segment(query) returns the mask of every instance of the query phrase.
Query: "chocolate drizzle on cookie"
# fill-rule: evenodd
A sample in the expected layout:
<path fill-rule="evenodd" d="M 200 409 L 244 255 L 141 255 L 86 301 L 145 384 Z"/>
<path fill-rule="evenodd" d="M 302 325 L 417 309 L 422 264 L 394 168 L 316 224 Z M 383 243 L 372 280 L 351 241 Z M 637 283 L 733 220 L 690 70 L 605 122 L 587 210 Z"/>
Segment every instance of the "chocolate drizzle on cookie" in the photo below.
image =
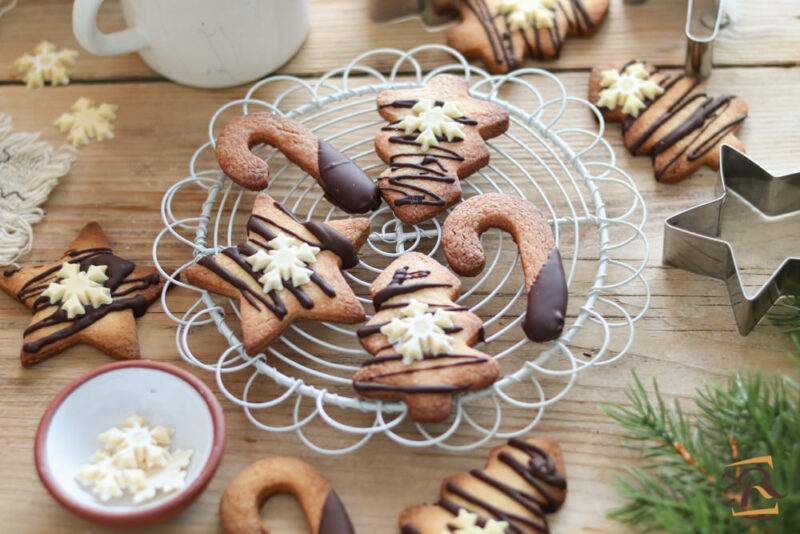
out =
<path fill-rule="evenodd" d="M 410 394 L 427 394 L 456 393 L 470 389 L 470 384 L 447 384 L 405 383 L 401 384 L 380 382 L 384 380 L 405 375 L 414 375 L 420 373 L 434 373 L 446 369 L 483 363 L 488 361 L 489 357 L 476 354 L 443 353 L 439 354 L 423 353 L 421 362 L 434 362 L 438 360 L 443 363 L 427 363 L 423 365 L 399 364 L 404 358 L 392 345 L 386 345 L 377 351 L 377 355 L 361 364 L 363 369 L 390 362 L 398 362 L 398 365 L 389 367 L 369 377 L 369 381 L 354 380 L 354 387 L 358 392 L 380 391 Z M 383 310 L 403 308 L 408 305 L 407 301 L 385 304 L 390 299 L 403 295 L 408 295 L 431 288 L 445 288 L 453 286 L 446 283 L 427 282 L 405 283 L 414 280 L 424 280 L 432 274 L 429 270 L 421 270 L 411 271 L 409 266 L 404 266 L 395 270 L 389 284 L 374 294 L 373 301 L 376 312 Z M 361 339 L 380 334 L 383 327 L 391 321 L 382 321 L 364 326 L 357 331 L 357 336 Z M 430 307 L 452 312 L 468 312 L 468 309 L 454 305 L 425 303 Z M 463 327 L 456 325 L 442 329 L 445 334 L 450 335 L 463 331 Z"/>
<path fill-rule="evenodd" d="M 485 0 L 463 0 L 464 4 L 474 13 L 481 25 L 489 41 L 495 64 L 507 67 L 503 70 L 514 70 L 520 67 L 522 58 L 518 56 L 515 50 L 508 15 L 493 11 Z M 525 52 L 531 57 L 540 60 L 559 57 L 563 43 L 563 30 L 558 26 L 560 20 L 554 10 L 553 26 L 546 28 L 538 28 L 534 25 L 519 32 L 525 46 Z M 563 13 L 568 33 L 578 35 L 589 35 L 594 29 L 596 24 L 582 0 L 559 0 L 555 9 Z M 543 35 L 547 35 L 554 51 L 553 55 L 545 54 L 543 44 Z"/>
<path fill-rule="evenodd" d="M 457 181 L 453 171 L 448 171 L 448 162 L 464 162 L 463 156 L 454 150 L 440 146 L 431 146 L 427 152 L 415 151 L 396 154 L 391 156 L 389 162 L 391 174 L 382 176 L 387 179 L 389 186 L 381 186 L 379 190 L 397 192 L 403 195 L 393 200 L 394 206 L 413 205 L 422 205 L 441 206 L 445 205 L 445 199 L 423 185 L 419 185 L 420 181 L 451 184 Z M 393 135 L 388 138 L 390 143 L 406 145 L 420 147 L 415 135 Z M 403 108 L 412 108 L 418 103 L 418 99 L 401 99 L 379 106 L 379 109 L 390 107 Z M 452 119 L 462 125 L 477 126 L 477 121 L 466 116 Z M 455 138 L 451 141 L 442 136 L 437 136 L 437 142 L 461 143 L 463 139 Z M 396 121 L 382 128 L 382 131 L 398 131 L 396 124 L 401 121 Z M 445 102 L 435 99 L 434 106 L 443 106 Z M 413 180 L 415 183 L 406 183 Z"/>
<path fill-rule="evenodd" d="M 246 258 L 257 253 L 259 249 L 270 250 L 268 242 L 277 237 L 279 231 L 299 241 L 320 249 L 334 252 L 342 261 L 342 269 L 357 265 L 358 259 L 351 242 L 344 236 L 328 225 L 314 221 L 301 223 L 318 241 L 313 241 L 307 239 L 271 218 L 256 214 L 252 214 L 247 222 L 248 242 L 224 249 L 221 254 L 229 258 L 251 278 L 260 284 L 261 273 L 255 271 Z M 286 315 L 288 309 L 277 291 L 273 290 L 266 292 L 254 288 L 245 280 L 235 274 L 221 264 L 212 254 L 201 259 L 197 262 L 240 291 L 241 295 L 250 305 L 259 310 L 266 309 L 282 320 Z M 314 307 L 313 299 L 300 287 L 293 285 L 289 280 L 283 280 L 283 285 L 296 299 L 303 308 L 310 309 Z M 326 295 L 332 298 L 336 296 L 334 288 L 310 266 L 306 267 L 313 272 L 310 277 L 310 282 L 316 285 Z M 278 202 L 274 202 L 275 207 L 299 223 L 295 216 Z"/>
<path fill-rule="evenodd" d="M 46 346 L 71 336 L 92 325 L 110 313 L 115 311 L 132 310 L 135 317 L 143 316 L 149 303 L 143 295 L 127 296 L 135 292 L 145 290 L 160 283 L 160 276 L 156 273 L 141 277 L 130 278 L 135 269 L 135 264 L 114 255 L 109 247 L 69 250 L 64 257 L 65 262 L 78 263 L 81 271 L 87 271 L 90 266 L 106 266 L 105 274 L 108 278 L 102 285 L 110 290 L 112 302 L 95 307 L 90 305 L 85 306 L 85 312 L 70 319 L 66 311 L 59 306 L 50 303 L 50 298 L 41 295 L 50 284 L 57 281 L 56 273 L 61 269 L 62 263 L 50 267 L 27 281 L 16 294 L 17 299 L 30 305 L 35 314 L 54 307 L 54 312 L 29 326 L 24 332 L 25 337 L 39 330 L 60 325 L 64 326 L 38 339 L 24 343 L 23 352 L 31 354 L 39 352 Z M 16 273 L 4 274 L 10 276 Z"/>
<path fill-rule="evenodd" d="M 736 96 L 727 94 L 716 97 L 711 97 L 701 90 L 701 84 L 699 80 L 681 75 L 667 76 L 658 82 L 665 91 L 653 99 L 647 99 L 637 117 L 627 115 L 623 122 L 623 131 L 628 132 L 640 121 L 645 120 L 650 121 L 644 130 L 631 139 L 626 139 L 629 151 L 634 154 L 642 153 L 642 149 L 662 127 L 691 106 L 696 106 L 686 117 L 679 121 L 668 131 L 660 136 L 647 150 L 654 162 L 656 180 L 662 180 L 676 163 L 684 159 L 689 162 L 697 161 L 716 147 L 727 134 L 734 132 L 747 117 L 747 113 L 743 113 L 721 124 L 717 124 L 718 120 L 729 108 Z M 673 102 L 655 118 L 652 113 L 647 113 L 653 104 L 665 98 Z M 685 146 L 679 150 L 668 160 L 655 164 L 656 158 L 672 149 L 675 145 L 685 142 Z M 638 61 L 630 61 L 621 68 L 621 72 Z M 656 73 L 657 69 L 650 67 L 651 75 Z"/>
<path fill-rule="evenodd" d="M 504 450 L 497 455 L 498 460 L 510 468 L 528 486 L 526 490 L 518 489 L 519 484 L 511 484 L 489 474 L 484 470 L 471 470 L 469 475 L 517 503 L 530 514 L 532 518 L 505 510 L 493 504 L 489 499 L 481 497 L 473 488 L 469 490 L 456 482 L 452 481 L 445 484 L 445 492 L 467 503 L 467 510 L 476 514 L 475 506 L 482 513 L 487 513 L 495 520 L 508 522 L 509 526 L 507 531 L 516 534 L 523 534 L 532 530 L 546 534 L 549 530 L 545 514 L 555 512 L 563 502 L 563 498 L 557 498 L 555 491 L 559 491 L 562 496 L 566 486 L 566 479 L 558 470 L 552 457 L 546 450 L 533 444 L 513 437 L 508 443 L 508 447 L 524 453 L 528 456 L 527 461 L 521 461 L 513 454 Z M 437 504 L 455 516 L 463 507 L 451 498 L 443 497 Z M 479 517 L 478 523 L 483 527 L 488 517 Z"/>

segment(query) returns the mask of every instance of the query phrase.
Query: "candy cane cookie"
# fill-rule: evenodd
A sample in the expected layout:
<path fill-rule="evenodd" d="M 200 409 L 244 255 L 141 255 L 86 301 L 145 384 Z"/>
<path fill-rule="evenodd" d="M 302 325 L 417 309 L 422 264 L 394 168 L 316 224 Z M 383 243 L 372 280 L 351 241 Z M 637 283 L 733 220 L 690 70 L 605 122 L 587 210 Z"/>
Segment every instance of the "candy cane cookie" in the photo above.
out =
<path fill-rule="evenodd" d="M 250 150 L 255 145 L 265 143 L 278 149 L 291 161 L 313 176 L 322 187 L 328 200 L 348 213 L 364 213 L 376 209 L 380 203 L 379 191 L 374 181 L 352 161 L 326 141 L 319 138 L 305 126 L 294 119 L 266 112 L 260 112 L 242 116 L 229 123 L 219 134 L 216 144 L 216 155 L 221 168 L 232 180 L 248 189 L 261 191 L 268 185 L 270 166 Z"/>
<path fill-rule="evenodd" d="M 346 510 L 338 496 L 329 483 L 317 470 L 301 460 L 285 457 L 263 459 L 252 464 L 240 472 L 230 483 L 223 494 L 220 503 L 220 517 L 225 534 L 270 534 L 263 525 L 259 510 L 262 504 L 276 493 L 289 493 L 297 499 L 307 519 L 310 534 L 354 534 L 354 530 Z"/>
<path fill-rule="evenodd" d="M 562 332 L 566 313 L 568 290 L 559 252 L 547 219 L 532 203 L 518 196 L 494 193 L 474 196 L 457 206 L 448 216 L 442 229 L 442 244 L 446 258 L 455 272 L 464 276 L 475 276 L 483 270 L 486 258 L 480 240 L 480 235 L 489 228 L 498 228 L 511 234 L 517 245 L 523 269 L 528 300 L 526 315 L 522 324 L 525 333 L 533 341 L 541 342 L 556 339 Z"/>

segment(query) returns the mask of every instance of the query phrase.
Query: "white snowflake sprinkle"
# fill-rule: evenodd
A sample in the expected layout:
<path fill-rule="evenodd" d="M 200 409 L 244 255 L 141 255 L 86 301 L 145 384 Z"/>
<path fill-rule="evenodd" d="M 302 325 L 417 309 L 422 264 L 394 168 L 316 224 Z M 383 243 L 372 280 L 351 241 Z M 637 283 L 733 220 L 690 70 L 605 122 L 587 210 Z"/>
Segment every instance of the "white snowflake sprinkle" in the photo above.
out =
<path fill-rule="evenodd" d="M 91 137 L 101 141 L 114 138 L 114 127 L 110 121 L 116 118 L 116 113 L 118 106 L 106 103 L 96 107 L 94 101 L 81 96 L 73 105 L 70 112 L 62 114 L 54 123 L 62 133 L 69 131 L 67 138 L 75 147 L 88 144 Z"/>
<path fill-rule="evenodd" d="M 111 290 L 102 285 L 108 278 L 105 273 L 108 266 L 89 266 L 88 271 L 82 271 L 79 264 L 66 262 L 56 274 L 60 281 L 50 283 L 42 293 L 42 296 L 48 298 L 51 304 L 61 303 L 61 308 L 67 312 L 67 318 L 71 319 L 86 312 L 85 307 L 90 304 L 96 308 L 104 304 L 112 303 Z"/>
<path fill-rule="evenodd" d="M 246 258 L 256 272 L 265 272 L 259 279 L 265 292 L 284 289 L 284 281 L 290 281 L 296 288 L 309 282 L 314 271 L 307 266 L 316 262 L 316 255 L 320 252 L 319 248 L 311 246 L 280 233 L 278 236 L 268 242 L 269 250 L 260 249 L 257 253 Z"/>
<path fill-rule="evenodd" d="M 610 69 L 601 72 L 601 86 L 606 88 L 599 93 L 599 98 L 596 104 L 599 107 L 605 107 L 612 110 L 623 105 L 622 112 L 637 118 L 639 113 L 645 107 L 644 98 L 652 99 L 664 93 L 664 88 L 650 79 L 650 74 L 642 63 L 632 63 L 621 73 L 616 69 Z"/>
<path fill-rule="evenodd" d="M 507 16 L 508 26 L 510 31 L 525 30 L 531 27 L 539 29 L 546 28 L 551 28 L 555 23 L 555 11 L 558 0 L 500 0 L 497 4 L 498 12 Z"/>
<path fill-rule="evenodd" d="M 20 74 L 24 74 L 23 78 L 28 88 L 42 87 L 47 81 L 54 85 L 67 85 L 69 81 L 69 67 L 73 65 L 78 54 L 75 50 L 63 48 L 59 51 L 53 43 L 43 41 L 36 46 L 33 55 L 26 54 L 18 58 L 14 64 Z"/>
<path fill-rule="evenodd" d="M 439 309 L 435 313 L 430 311 L 428 304 L 411 299 L 407 305 L 400 310 L 403 316 L 394 318 L 380 329 L 381 333 L 387 336 L 390 342 L 403 357 L 403 363 L 407 365 L 416 360 L 423 359 L 426 354 L 433 356 L 441 354 L 453 354 L 452 339 L 443 329 L 454 327 L 453 319 L 454 313 Z"/>
<path fill-rule="evenodd" d="M 103 441 L 106 449 L 115 451 L 114 460 L 119 467 L 135 468 L 139 467 L 148 468 L 165 465 L 169 459 L 169 454 L 166 447 L 171 442 L 172 430 L 162 425 L 151 427 L 147 426 L 147 420 L 135 414 L 130 416 L 123 421 L 123 428 L 112 428 L 100 435 L 99 439 Z"/>
<path fill-rule="evenodd" d="M 456 138 L 463 139 L 465 135 L 460 123 L 453 119 L 464 117 L 457 102 L 445 102 L 438 106 L 433 98 L 421 98 L 412 108 L 412 113 L 403 118 L 397 125 L 398 129 L 404 130 L 406 135 L 410 135 L 415 132 L 420 132 L 415 141 L 421 145 L 422 151 L 426 151 L 432 146 L 439 146 L 438 138 L 444 136 L 449 142 Z"/>

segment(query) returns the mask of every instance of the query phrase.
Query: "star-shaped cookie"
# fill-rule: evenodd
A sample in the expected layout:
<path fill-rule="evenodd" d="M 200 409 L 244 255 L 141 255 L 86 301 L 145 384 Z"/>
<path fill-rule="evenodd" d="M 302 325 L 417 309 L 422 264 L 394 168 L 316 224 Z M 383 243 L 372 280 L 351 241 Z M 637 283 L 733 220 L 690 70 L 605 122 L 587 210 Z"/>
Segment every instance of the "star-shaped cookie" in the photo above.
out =
<path fill-rule="evenodd" d="M 86 225 L 58 262 L 17 269 L 6 269 L 0 277 L 0 288 L 33 310 L 33 318 L 28 328 L 24 331 L 21 358 L 22 366 L 29 367 L 78 343 L 89 344 L 117 359 L 132 359 L 140 357 L 135 318 L 144 314 L 148 306 L 160 296 L 165 280 L 154 267 L 138 266 L 113 254 L 104 232 L 98 223 L 93 222 Z"/>
<path fill-rule="evenodd" d="M 591 70 L 589 85 L 589 101 L 596 104 L 607 121 L 621 122 L 625 147 L 634 155 L 651 155 L 656 180 L 667 183 L 679 182 L 705 164 L 716 170 L 719 166 L 719 146 L 724 143 L 730 144 L 741 150 L 745 149 L 735 134 L 747 117 L 747 102 L 731 93 L 713 97 L 707 94 L 699 80 L 680 74 L 664 76 L 654 66 L 635 60 L 629 62 L 597 66 Z"/>
<path fill-rule="evenodd" d="M 370 287 L 376 314 L 357 333 L 362 345 L 376 357 L 365 362 L 353 378 L 354 389 L 366 397 L 406 401 L 411 419 L 420 422 L 434 422 L 446 419 L 451 411 L 453 395 L 490 386 L 499 375 L 499 366 L 491 356 L 472 348 L 483 336 L 482 322 L 479 317 L 454 302 L 460 290 L 460 282 L 455 275 L 435 260 L 419 252 L 408 252 L 392 262 Z"/>
<path fill-rule="evenodd" d="M 215 293 L 239 300 L 245 350 L 252 355 L 260 353 L 294 321 L 303 319 L 351 324 L 363 321 L 366 314 L 339 269 L 353 267 L 359 262 L 355 252 L 365 243 L 369 233 L 369 218 L 354 218 L 321 222 L 315 221 L 301 222 L 288 210 L 266 193 L 259 193 L 247 224 L 247 241 L 201 259 L 185 271 L 190 283 Z"/>
<path fill-rule="evenodd" d="M 409 224 L 414 224 L 431 218 L 459 201 L 462 195 L 459 180 L 467 177 L 488 164 L 490 153 L 484 140 L 500 135 L 507 130 L 509 118 L 507 110 L 499 105 L 471 97 L 468 92 L 469 86 L 465 79 L 451 75 L 440 75 L 433 78 L 422 88 L 382 91 L 377 98 L 378 112 L 390 122 L 376 136 L 375 146 L 378 154 L 389 166 L 379 177 L 378 184 L 383 197 L 399 219 Z"/>
<path fill-rule="evenodd" d="M 462 22 L 449 30 L 447 36 L 448 45 L 460 51 L 469 59 L 481 59 L 493 73 L 505 73 L 520 67 L 525 55 L 540 60 L 550 60 L 558 58 L 565 38 L 569 36 L 590 36 L 596 31 L 608 11 L 610 0 L 462 0 L 459 4 Z"/>

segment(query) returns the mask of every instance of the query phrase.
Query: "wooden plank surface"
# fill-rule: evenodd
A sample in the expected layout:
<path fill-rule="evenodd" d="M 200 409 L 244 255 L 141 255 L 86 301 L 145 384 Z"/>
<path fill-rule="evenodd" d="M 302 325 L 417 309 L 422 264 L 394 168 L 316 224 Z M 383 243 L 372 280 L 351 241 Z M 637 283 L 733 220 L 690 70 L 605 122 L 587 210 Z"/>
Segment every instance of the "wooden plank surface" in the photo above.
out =
<path fill-rule="evenodd" d="M 537 64 L 553 70 L 584 68 L 611 60 L 627 59 L 632 53 L 644 56 L 654 64 L 678 66 L 683 64 L 685 49 L 684 23 L 685 19 L 685 0 L 651 0 L 639 5 L 629 5 L 620 0 L 613 0 L 608 17 L 596 35 L 590 39 L 568 39 L 559 61 Z M 366 0 L 313 0 L 310 34 L 303 48 L 281 71 L 297 75 L 319 74 L 346 64 L 361 52 L 377 48 L 407 49 L 420 44 L 445 42 L 444 31 L 426 29 L 419 19 L 382 24 L 373 23 L 369 17 Z M 80 48 L 71 31 L 71 2 L 67 0 L 20 0 L 18 7 L 6 14 L 0 26 L 0 80 L 14 79 L 13 60 L 32 49 L 40 40 L 46 38 L 58 45 L 82 50 L 80 58 L 73 70 L 74 80 L 150 79 L 158 76 L 135 54 L 113 57 L 93 56 Z M 715 50 L 714 62 L 719 65 L 796 65 L 800 59 L 800 4 L 793 0 L 779 0 L 767 2 L 752 2 L 738 0 L 726 3 L 731 25 L 721 31 Z M 123 29 L 125 25 L 118 1 L 106 1 L 101 8 L 98 25 L 105 32 Z M 378 68 L 389 65 L 386 61 L 377 63 Z"/>
<path fill-rule="evenodd" d="M 746 338 L 737 334 L 723 283 L 660 265 L 663 218 L 714 196 L 718 177 L 707 168 L 674 187 L 655 183 L 648 157 L 633 158 L 623 149 L 618 125 L 610 125 L 605 135 L 615 150 L 619 164 L 633 177 L 647 204 L 650 259 L 645 275 L 652 291 L 651 309 L 639 323 L 631 353 L 617 364 L 591 370 L 580 377 L 568 396 L 547 410 L 534 434 L 558 438 L 565 452 L 570 490 L 565 508 L 551 519 L 552 532 L 628 532 L 624 527 L 605 518 L 605 513 L 620 502 L 610 487 L 616 474 L 636 460 L 619 444 L 619 429 L 596 408 L 603 401 L 624 401 L 621 388 L 630 381 L 630 368 L 647 381 L 656 376 L 665 395 L 686 398 L 705 380 L 722 380 L 730 370 L 753 366 L 771 372 L 789 371 L 788 342 L 775 326 L 762 325 Z M 94 58 L 84 53 L 76 66 L 76 80 L 111 80 L 32 91 L 15 84 L 0 85 L 0 111 L 11 114 L 17 131 L 41 131 L 43 138 L 57 144 L 64 141 L 51 122 L 81 95 L 120 105 L 116 139 L 81 148 L 76 163 L 45 205 L 49 216 L 35 228 L 36 243 L 25 264 L 57 257 L 85 221 L 100 220 L 118 254 L 139 262 L 149 262 L 151 243 L 162 225 L 158 207 L 165 189 L 188 174 L 189 157 L 207 138 L 207 120 L 220 105 L 243 95 L 244 88 L 210 91 L 192 89 L 156 80 L 136 57 Z M 396 517 L 404 507 L 435 499 L 441 478 L 483 465 L 491 444 L 467 453 L 450 453 L 434 449 L 410 450 L 379 435 L 357 452 L 341 457 L 324 457 L 305 448 L 295 434 L 272 434 L 257 430 L 233 404 L 223 399 L 228 426 L 227 454 L 210 486 L 186 512 L 152 532 L 219 532 L 216 507 L 227 482 L 245 465 L 267 455 L 296 455 L 314 464 L 331 480 L 349 509 L 359 533 L 396 532 Z M 36 478 L 31 447 L 38 420 L 55 393 L 69 381 L 110 360 L 90 347 L 75 347 L 29 370 L 19 367 L 20 332 L 30 321 L 30 313 L 7 297 L 0 297 L 0 467 L 4 483 L 0 489 L 0 517 L 7 532 L 101 532 L 105 531 L 73 516 L 54 503 Z M 741 66 L 717 69 L 708 85 L 710 92 L 735 92 L 749 101 L 750 116 L 739 134 L 751 155 L 776 174 L 799 168 L 798 136 L 800 68 L 759 67 L 793 62 L 789 48 L 798 22 L 787 5 L 780 22 L 765 15 L 777 7 L 750 8 L 738 1 L 734 8 L 753 13 L 736 31 L 753 36 L 755 45 L 746 49 L 720 41 L 717 60 Z M 286 70 L 309 76 L 345 62 L 358 52 L 379 46 L 408 46 L 423 36 L 416 20 L 383 27 L 367 22 L 357 2 L 315 2 L 315 28 L 305 48 Z M 605 39 L 597 50 L 610 49 L 618 58 L 641 54 L 643 41 L 654 50 L 648 57 L 658 63 L 679 64 L 682 48 L 659 34 L 650 18 L 634 19 L 639 9 L 657 13 L 678 33 L 682 24 L 679 3 L 652 0 L 641 6 L 614 5 L 607 29 L 627 37 L 616 44 L 599 34 L 595 41 L 568 43 L 575 59 L 563 58 L 561 67 L 583 69 L 603 54 L 579 47 Z M 68 45 L 69 3 L 21 1 L 19 7 L 0 19 L 0 64 L 5 64 L 43 37 Z M 744 222 L 729 232 L 749 286 L 756 287 L 795 243 L 764 239 Z M 174 326 L 157 303 L 138 323 L 143 355 L 194 370 L 181 361 L 174 344 Z M 305 532 L 301 513 L 289 498 L 279 497 L 265 507 L 266 524 L 277 534 Z M 559 74 L 570 95 L 585 96 L 587 73 L 583 70 Z M 168 240 L 160 252 L 163 263 L 178 266 L 191 256 L 186 248 Z M 211 329 L 198 334 L 194 346 L 213 359 L 223 345 Z M 595 255 L 588 251 L 578 265 L 575 291 L 586 284 Z M 341 30 L 349 36 L 330 45 L 333 19 L 343 27 L 359 20 L 364 32 Z M 617 298 L 635 308 L 642 300 L 641 287 L 625 286 Z M 189 292 L 175 291 L 169 298 L 174 310 L 185 310 L 194 300 Z M 576 111 L 569 115 L 570 125 L 592 128 L 591 117 Z M 193 214 L 201 194 L 196 191 L 179 208 Z M 641 257 L 643 248 L 637 244 L 621 252 L 629 262 Z M 524 410 L 508 410 L 505 415 L 516 423 L 533 416 Z M 103 24 L 122 24 L 112 5 L 108 5 Z M 291 410 L 286 406 L 270 416 L 286 422 Z M 800 218 L 779 221 L 787 235 L 786 224 L 800 229 Z M 330 434 L 331 443 L 342 446 L 350 439 Z M 215 389 L 211 376 L 195 369 L 196 374 Z M 597 349 L 594 339 L 582 340 L 587 350 Z M 725 216 L 735 224 L 744 220 L 734 212 Z M 634 21 L 651 21 L 645 33 Z M 234 377 L 233 388 L 240 387 L 245 377 Z M 325 426 L 315 426 L 314 435 L 325 433 Z"/>

